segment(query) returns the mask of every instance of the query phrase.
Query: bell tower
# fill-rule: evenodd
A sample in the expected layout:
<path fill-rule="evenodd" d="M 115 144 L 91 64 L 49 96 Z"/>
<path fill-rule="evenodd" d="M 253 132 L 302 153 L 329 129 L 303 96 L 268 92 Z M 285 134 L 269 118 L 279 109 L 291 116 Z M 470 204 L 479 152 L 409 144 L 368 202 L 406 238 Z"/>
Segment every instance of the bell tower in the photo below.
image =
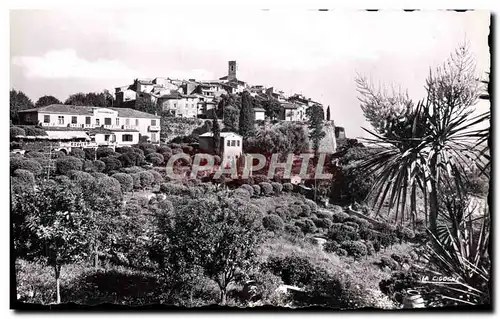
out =
<path fill-rule="evenodd" d="M 236 80 L 236 76 L 237 66 L 236 61 L 229 61 L 228 64 L 228 81 L 231 81 Z"/>

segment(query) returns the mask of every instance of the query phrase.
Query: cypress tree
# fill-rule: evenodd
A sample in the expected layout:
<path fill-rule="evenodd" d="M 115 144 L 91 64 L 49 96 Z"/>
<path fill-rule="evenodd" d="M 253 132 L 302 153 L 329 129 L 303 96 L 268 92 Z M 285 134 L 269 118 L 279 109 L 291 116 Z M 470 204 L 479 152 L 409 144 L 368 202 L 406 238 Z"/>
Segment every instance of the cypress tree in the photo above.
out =
<path fill-rule="evenodd" d="M 329 121 L 330 121 L 330 106 L 328 106 L 327 109 L 326 116 L 326 120 Z"/>
<path fill-rule="evenodd" d="M 241 108 L 239 118 L 239 133 L 244 137 L 250 136 L 254 128 L 254 113 L 251 98 L 248 92 L 244 91 L 242 95 L 241 102 Z"/>
<path fill-rule="evenodd" d="M 212 128 L 213 136 L 214 154 L 216 155 L 220 155 L 220 134 L 221 132 L 216 112 L 215 113 L 215 109 L 213 113 Z"/>

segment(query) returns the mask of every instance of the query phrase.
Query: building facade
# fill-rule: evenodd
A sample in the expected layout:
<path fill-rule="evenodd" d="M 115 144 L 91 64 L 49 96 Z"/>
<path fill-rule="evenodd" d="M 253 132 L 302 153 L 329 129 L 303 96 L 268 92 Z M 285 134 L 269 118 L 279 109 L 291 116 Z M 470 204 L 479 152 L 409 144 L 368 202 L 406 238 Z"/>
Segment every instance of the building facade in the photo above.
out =
<path fill-rule="evenodd" d="M 173 116 L 178 117 L 183 117 L 192 118 L 198 116 L 198 110 L 199 98 L 195 95 L 185 95 L 178 93 L 173 92 L 173 93 L 159 97 L 158 102 L 163 112 L 170 112 Z"/>
<path fill-rule="evenodd" d="M 243 152 L 242 149 L 243 145 L 242 136 L 233 132 L 220 132 L 220 145 L 221 149 L 219 153 L 223 162 L 236 162 L 241 156 Z M 201 150 L 211 154 L 214 154 L 213 134 L 212 132 L 208 132 L 199 136 L 199 146 Z"/>
<path fill-rule="evenodd" d="M 106 129 L 115 132 L 114 135 L 118 142 L 126 144 L 133 144 L 141 136 L 146 137 L 151 143 L 159 143 L 160 139 L 160 117 L 155 115 L 127 108 L 106 108 L 87 106 L 81 106 L 54 104 L 48 106 L 20 111 L 21 122 L 25 124 L 38 125 L 49 128 L 80 128 L 84 130 L 92 130 L 98 128 Z M 137 135 L 132 133 L 137 131 Z"/>

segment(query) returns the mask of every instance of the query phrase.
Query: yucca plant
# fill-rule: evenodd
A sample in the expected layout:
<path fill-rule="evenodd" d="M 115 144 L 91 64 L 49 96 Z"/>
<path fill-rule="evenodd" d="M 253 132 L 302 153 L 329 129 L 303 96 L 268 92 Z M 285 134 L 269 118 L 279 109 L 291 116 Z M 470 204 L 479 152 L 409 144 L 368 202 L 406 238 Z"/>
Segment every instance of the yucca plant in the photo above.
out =
<path fill-rule="evenodd" d="M 429 232 L 431 240 L 427 244 L 423 257 L 428 263 L 428 270 L 438 276 L 450 277 L 455 278 L 457 282 L 437 282 L 433 284 L 445 303 L 457 305 L 464 304 L 474 305 L 490 303 L 490 279 L 491 263 L 488 251 L 489 247 L 490 223 L 488 210 L 485 209 L 482 216 L 474 216 L 478 211 L 473 205 L 472 208 L 466 200 L 454 206 L 447 205 L 445 209 L 452 222 L 440 224 L 436 234 Z M 455 216 L 462 216 L 461 220 Z"/>
<path fill-rule="evenodd" d="M 473 107 L 479 96 L 479 83 L 475 76 L 475 64 L 465 45 L 454 53 L 443 67 L 430 74 L 426 82 L 427 98 L 415 105 L 406 94 L 397 93 L 392 96 L 374 90 L 364 78 L 360 77 L 356 80 L 361 97 L 361 106 L 365 116 L 373 126 L 374 130 L 363 129 L 373 136 L 364 141 L 378 147 L 379 152 L 359 164 L 360 174 L 376 176 L 377 181 L 374 186 L 371 194 L 380 207 L 388 198 L 390 207 L 396 209 L 396 218 L 404 219 L 407 201 L 409 197 L 411 215 L 415 217 L 416 211 L 417 193 L 423 194 L 425 212 L 429 219 L 431 232 L 436 233 L 439 208 L 438 201 L 440 191 L 439 178 L 444 175 L 453 182 L 456 194 L 460 199 L 465 195 L 466 173 L 473 157 L 479 133 L 474 127 L 488 118 L 483 114 L 475 116 Z"/>

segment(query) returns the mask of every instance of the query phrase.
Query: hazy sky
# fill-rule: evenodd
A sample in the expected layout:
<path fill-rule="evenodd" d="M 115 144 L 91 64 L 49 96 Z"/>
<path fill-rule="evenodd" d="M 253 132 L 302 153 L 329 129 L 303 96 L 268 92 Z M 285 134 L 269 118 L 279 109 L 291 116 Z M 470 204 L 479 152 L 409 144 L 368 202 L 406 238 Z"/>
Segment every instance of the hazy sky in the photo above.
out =
<path fill-rule="evenodd" d="M 349 137 L 364 135 L 360 126 L 366 126 L 358 101 L 354 79 L 357 73 L 370 77 L 373 81 L 401 85 L 415 100 L 424 96 L 423 84 L 431 66 L 441 64 L 460 43 L 467 40 L 477 59 L 479 75 L 489 71 L 490 60 L 487 39 L 489 31 L 489 13 L 482 11 L 459 13 L 451 11 L 430 11 L 408 13 L 399 11 L 374 12 L 356 11 L 333 11 L 323 12 L 298 10 L 266 11 L 253 10 L 229 11 L 219 7 L 197 9 L 169 6 L 143 11 L 11 11 L 11 88 L 24 91 L 34 102 L 42 95 L 53 95 L 64 101 L 71 93 L 109 90 L 114 93 L 114 87 L 130 84 L 137 77 L 170 77 L 206 79 L 215 79 L 227 74 L 227 60 L 238 60 L 238 78 L 250 83 L 276 87 L 285 91 L 301 93 L 330 106 L 332 119 L 345 128 Z M 486 109 L 489 103 L 481 102 L 478 108 Z"/>

